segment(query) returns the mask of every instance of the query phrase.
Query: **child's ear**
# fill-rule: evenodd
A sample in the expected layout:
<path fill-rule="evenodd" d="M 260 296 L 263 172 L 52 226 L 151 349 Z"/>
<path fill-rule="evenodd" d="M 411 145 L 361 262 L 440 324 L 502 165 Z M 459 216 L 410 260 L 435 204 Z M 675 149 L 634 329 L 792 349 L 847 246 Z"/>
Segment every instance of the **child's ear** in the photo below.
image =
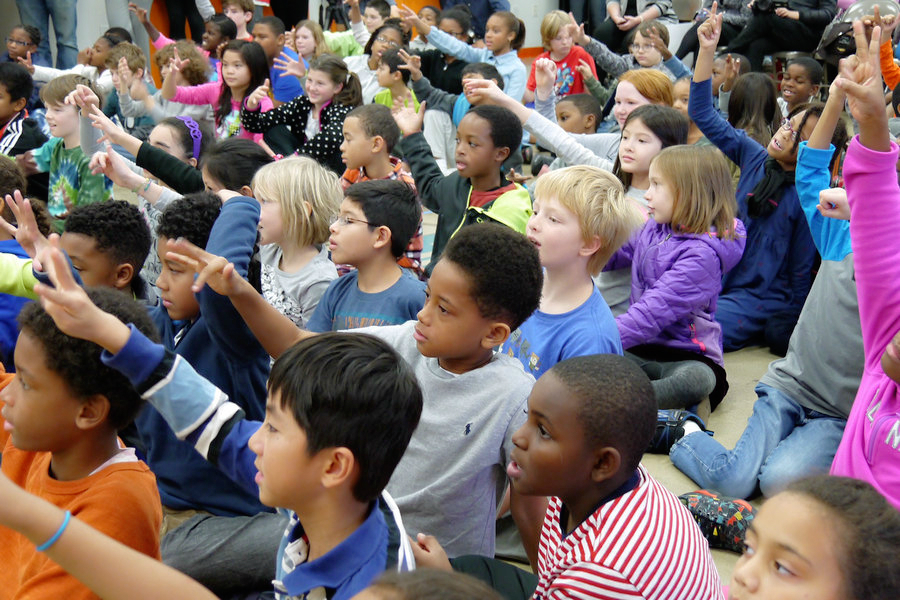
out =
<path fill-rule="evenodd" d="M 140 68 L 135 71 L 135 77 L 138 79 L 143 79 L 145 72 L 144 68 Z"/>
<path fill-rule="evenodd" d="M 246 186 L 242 186 L 238 192 L 242 195 L 247 197 L 254 198 L 253 192 L 250 186 L 244 185 Z"/>
<path fill-rule="evenodd" d="M 622 462 L 621 456 L 618 449 L 607 445 L 596 450 L 595 455 L 595 461 L 591 472 L 592 480 L 596 483 L 600 483 L 609 479 L 614 476 L 619 472 Z"/>
<path fill-rule="evenodd" d="M 481 346 L 486 349 L 492 349 L 504 343 L 508 338 L 511 332 L 509 324 L 502 322 L 492 322 L 488 331 L 482 339 Z"/>
<path fill-rule="evenodd" d="M 82 402 L 77 413 L 75 423 L 76 427 L 84 431 L 96 428 L 105 422 L 109 413 L 110 405 L 108 398 L 101 394 L 94 394 Z"/>
<path fill-rule="evenodd" d="M 812 91 L 811 98 L 815 98 L 818 94 L 820 89 L 820 85 L 814 85 L 812 89 Z"/>
<path fill-rule="evenodd" d="M 358 474 L 358 464 L 351 450 L 345 447 L 335 447 L 321 451 L 327 453 L 321 473 L 321 483 L 324 488 L 329 489 L 335 488 L 345 483 L 352 478 L 354 484 Z"/>
<path fill-rule="evenodd" d="M 598 236 L 594 236 L 589 243 L 583 243 L 582 247 L 579 251 L 579 256 L 589 257 L 596 253 L 603 245 L 601 238 Z"/>
<path fill-rule="evenodd" d="M 27 104 L 28 100 L 27 98 L 20 98 L 11 103 L 13 111 L 19 112 L 25 108 Z"/>
<path fill-rule="evenodd" d="M 495 156 L 494 160 L 499 164 L 501 164 L 510 156 L 511 152 L 510 148 L 506 147 L 495 147 Z"/>
<path fill-rule="evenodd" d="M 587 114 L 589 115 L 584 115 L 583 120 L 583 124 L 585 128 L 596 129 L 597 119 L 595 114 Z"/>
<path fill-rule="evenodd" d="M 371 154 L 377 154 L 387 147 L 386 146 L 384 138 L 379 135 L 377 135 L 370 139 L 372 144 L 371 149 Z"/>
<path fill-rule="evenodd" d="M 188 158 L 188 163 L 195 168 L 197 168 L 198 164 L 198 162 L 196 158 L 192 157 L 189 160 Z"/>
<path fill-rule="evenodd" d="M 389 227 L 384 225 L 377 227 L 377 236 L 372 247 L 375 249 L 380 249 L 386 246 L 389 248 L 391 244 L 392 237 L 392 233 Z"/>
<path fill-rule="evenodd" d="M 119 290 L 126 290 L 130 287 L 132 279 L 134 278 L 135 274 L 134 266 L 128 263 L 122 263 L 117 265 L 115 271 L 115 288 Z"/>

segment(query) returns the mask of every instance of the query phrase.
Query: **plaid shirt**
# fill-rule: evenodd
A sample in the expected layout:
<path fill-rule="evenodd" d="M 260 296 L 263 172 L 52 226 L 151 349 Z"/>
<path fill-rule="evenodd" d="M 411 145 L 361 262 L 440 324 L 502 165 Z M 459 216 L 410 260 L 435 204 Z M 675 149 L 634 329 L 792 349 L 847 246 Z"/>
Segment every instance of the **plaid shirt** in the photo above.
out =
<path fill-rule="evenodd" d="M 421 281 L 426 279 L 421 262 L 421 255 L 424 244 L 424 235 L 421 219 L 418 227 L 405 252 L 397 261 L 400 267 L 410 269 Z M 398 180 L 416 188 L 415 182 L 410 173 L 402 168 L 402 163 L 398 158 L 391 156 L 390 158 L 393 169 L 390 175 L 384 179 Z M 346 169 L 341 178 L 341 185 L 345 190 L 353 184 L 370 180 L 363 167 L 356 169 Z M 339 275 L 343 275 L 353 269 L 348 265 L 337 265 Z"/>

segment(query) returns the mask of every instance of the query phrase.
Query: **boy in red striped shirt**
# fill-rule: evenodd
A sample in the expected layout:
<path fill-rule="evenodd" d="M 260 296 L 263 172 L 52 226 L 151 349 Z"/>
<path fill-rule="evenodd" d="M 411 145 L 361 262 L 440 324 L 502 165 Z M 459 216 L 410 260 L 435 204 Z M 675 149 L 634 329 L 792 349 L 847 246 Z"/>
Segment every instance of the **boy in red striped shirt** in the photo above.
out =
<path fill-rule="evenodd" d="M 649 600 L 721 600 L 724 594 L 706 540 L 686 508 L 639 464 L 656 428 L 656 404 L 649 378 L 631 362 L 618 355 L 593 355 L 561 361 L 538 380 L 528 400 L 528 420 L 513 436 L 514 447 L 507 471 L 514 489 L 521 494 L 551 496 L 540 537 L 536 587 L 532 598 L 645 598 Z M 528 594 L 528 574 L 507 571 L 516 567 L 488 559 L 454 559 L 453 567 L 481 575 L 499 589 L 509 590 L 509 583 Z M 414 550 L 418 566 L 450 566 L 433 537 L 420 535 Z"/>

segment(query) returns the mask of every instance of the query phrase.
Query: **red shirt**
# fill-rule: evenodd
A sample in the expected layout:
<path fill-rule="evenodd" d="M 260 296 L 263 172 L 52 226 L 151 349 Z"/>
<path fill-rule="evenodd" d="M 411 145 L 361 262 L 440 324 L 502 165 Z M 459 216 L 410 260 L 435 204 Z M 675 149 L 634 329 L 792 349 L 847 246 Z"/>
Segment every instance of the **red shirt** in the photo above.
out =
<path fill-rule="evenodd" d="M 559 61 L 554 61 L 557 66 L 557 80 L 555 86 L 556 93 L 559 97 L 572 94 L 577 94 L 586 92 L 582 76 L 576 69 L 579 65 L 579 60 L 585 60 L 589 66 L 596 79 L 597 75 L 594 59 L 582 47 L 575 45 L 571 50 L 568 55 Z M 529 91 L 534 91 L 536 87 L 535 74 L 535 64 L 533 62 L 526 86 Z M 550 52 L 546 51 L 539 55 L 535 60 L 542 58 L 550 58 Z"/>

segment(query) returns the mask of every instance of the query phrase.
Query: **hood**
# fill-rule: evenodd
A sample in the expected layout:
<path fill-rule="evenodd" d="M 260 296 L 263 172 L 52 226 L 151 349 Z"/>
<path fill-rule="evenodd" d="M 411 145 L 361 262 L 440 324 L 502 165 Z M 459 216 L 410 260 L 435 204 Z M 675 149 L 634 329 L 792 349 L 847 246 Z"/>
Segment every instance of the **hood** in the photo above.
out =
<path fill-rule="evenodd" d="M 743 254 L 747 239 L 746 230 L 743 223 L 740 219 L 735 218 L 734 223 L 735 237 L 731 239 L 717 237 L 715 228 L 706 233 L 698 234 L 672 233 L 674 237 L 685 238 L 692 238 L 704 241 L 715 251 L 721 262 L 723 275 L 736 266 L 739 262 Z"/>

